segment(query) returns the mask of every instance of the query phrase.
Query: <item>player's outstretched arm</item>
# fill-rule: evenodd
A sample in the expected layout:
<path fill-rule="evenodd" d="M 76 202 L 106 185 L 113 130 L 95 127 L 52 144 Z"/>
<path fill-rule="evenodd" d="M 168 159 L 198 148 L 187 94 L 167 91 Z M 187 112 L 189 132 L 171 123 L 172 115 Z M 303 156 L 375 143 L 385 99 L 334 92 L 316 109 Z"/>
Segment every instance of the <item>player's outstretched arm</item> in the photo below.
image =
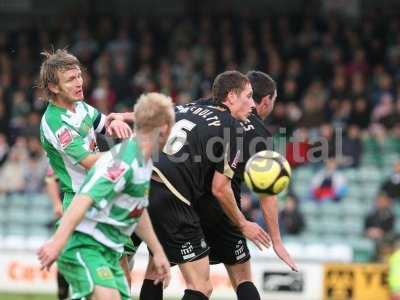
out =
<path fill-rule="evenodd" d="M 135 119 L 134 116 L 134 112 L 125 112 L 123 113 L 110 113 L 106 118 L 106 122 L 109 121 L 109 122 L 113 120 L 118 120 L 129 123 L 133 123 Z"/>
<path fill-rule="evenodd" d="M 134 113 L 132 112 L 126 112 L 124 113 L 111 113 L 108 115 L 106 117 L 105 125 L 106 129 L 106 133 L 110 136 L 115 136 L 118 138 L 123 139 L 128 138 L 132 135 L 132 131 L 131 127 L 127 124 L 125 123 L 133 123 L 134 121 Z"/>
<path fill-rule="evenodd" d="M 49 270 L 51 266 L 58 257 L 60 252 L 64 247 L 69 238 L 76 227 L 81 221 L 85 215 L 86 211 L 92 206 L 93 200 L 89 196 L 85 195 L 77 195 L 73 200 L 70 205 L 61 219 L 60 225 L 52 237 L 38 250 L 37 254 L 41 264 L 42 268 Z"/>
<path fill-rule="evenodd" d="M 151 251 L 153 255 L 153 262 L 157 271 L 158 277 L 155 281 L 155 285 L 162 281 L 165 289 L 169 285 L 170 277 L 170 264 L 160 243 L 154 231 L 150 218 L 148 214 L 147 209 L 145 209 L 142 214 L 141 218 L 135 232 L 148 246 Z"/>
<path fill-rule="evenodd" d="M 260 204 L 265 222 L 266 222 L 270 236 L 272 240 L 273 247 L 275 252 L 280 258 L 283 261 L 294 271 L 299 271 L 295 263 L 283 245 L 279 228 L 278 215 L 278 205 L 277 196 L 264 196 L 260 198 Z"/>
<path fill-rule="evenodd" d="M 215 171 L 212 184 L 212 192 L 219 202 L 224 211 L 228 216 L 233 223 L 239 228 L 246 238 L 250 239 L 261 251 L 263 246 L 267 248 L 270 246 L 270 238 L 266 232 L 257 224 L 253 222 L 248 221 L 238 207 L 235 200 L 233 192 L 231 186 L 231 179 L 219 172 Z"/>

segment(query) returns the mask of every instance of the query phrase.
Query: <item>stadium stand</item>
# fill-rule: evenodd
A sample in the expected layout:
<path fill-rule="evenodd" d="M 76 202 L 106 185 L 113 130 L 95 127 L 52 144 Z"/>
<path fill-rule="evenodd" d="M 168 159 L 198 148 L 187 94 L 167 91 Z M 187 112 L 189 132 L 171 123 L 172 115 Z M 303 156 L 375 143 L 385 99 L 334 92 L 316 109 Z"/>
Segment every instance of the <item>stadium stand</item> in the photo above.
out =
<path fill-rule="evenodd" d="M 335 157 L 335 138 L 338 128 L 342 129 L 341 138 L 347 135 L 349 125 L 355 125 L 360 131 L 360 163 L 337 160 L 341 165 L 340 170 L 347 180 L 348 192 L 345 198 L 338 202 L 317 203 L 310 198 L 310 180 L 322 165 L 306 161 L 296 164 L 290 190 L 299 200 L 300 211 L 305 215 L 306 230 L 298 236 L 285 236 L 290 249 L 307 259 L 328 260 L 339 260 L 343 257 L 350 257 L 355 261 L 369 261 L 375 258 L 375 244 L 364 236 L 364 219 L 370 210 L 383 182 L 391 174 L 394 163 L 400 159 L 400 28 L 398 18 L 384 18 L 376 11 L 356 25 L 337 18 L 295 18 L 284 17 L 274 20 L 203 16 L 178 18 L 166 17 L 160 25 L 145 18 L 119 19 L 106 16 L 82 16 L 73 31 L 66 21 L 70 16 L 62 16 L 51 25 L 32 21 L 32 26 L 0 33 L 0 225 L 0 247 L 7 249 L 14 247 L 35 247 L 48 235 L 53 214 L 50 202 L 43 192 L 43 185 L 32 184 L 32 180 L 43 181 L 46 165 L 43 153 L 37 146 L 38 126 L 44 105 L 37 90 L 33 88 L 41 59 L 39 53 L 44 49 L 69 47 L 80 59 L 86 68 L 86 100 L 104 112 L 127 110 L 141 92 L 161 91 L 172 96 L 177 104 L 210 95 L 210 87 L 215 74 L 226 69 L 238 69 L 245 72 L 251 69 L 259 69 L 272 75 L 278 84 L 278 100 L 275 110 L 267 122 L 277 141 L 282 136 L 286 142 L 299 128 L 304 130 L 306 143 L 314 147 L 322 135 L 329 140 L 329 156 Z M 400 206 L 396 201 L 393 209 L 397 219 L 394 231 L 400 231 Z M 279 128 L 285 128 L 283 135 Z"/>

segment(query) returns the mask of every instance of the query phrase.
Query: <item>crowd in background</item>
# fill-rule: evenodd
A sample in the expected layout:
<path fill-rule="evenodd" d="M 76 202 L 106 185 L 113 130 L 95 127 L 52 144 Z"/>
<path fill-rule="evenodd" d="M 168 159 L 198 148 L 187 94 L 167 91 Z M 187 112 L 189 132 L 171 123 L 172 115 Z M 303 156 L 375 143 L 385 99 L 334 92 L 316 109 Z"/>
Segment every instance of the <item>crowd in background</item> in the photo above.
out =
<path fill-rule="evenodd" d="M 30 28 L 13 32 L 0 32 L 0 192 L 37 193 L 42 191 L 42 179 L 47 165 L 38 140 L 40 118 L 46 104 L 35 84 L 41 59 L 40 52 L 45 49 L 67 48 L 79 58 L 85 68 L 85 100 L 105 113 L 130 110 L 136 98 L 143 92 L 159 91 L 170 95 L 177 104 L 183 104 L 198 98 L 209 97 L 213 80 L 219 72 L 235 69 L 245 72 L 255 69 L 269 73 L 277 82 L 278 96 L 274 111 L 265 123 L 277 135 L 283 127 L 287 137 L 296 137 L 296 142 L 289 142 L 286 146 L 287 156 L 293 168 L 303 164 L 293 157 L 293 150 L 296 146 L 303 157 L 321 136 L 328 141 L 328 157 L 335 159 L 337 129 L 341 130 L 344 159 L 331 161 L 326 168 L 336 168 L 336 164 L 347 167 L 359 167 L 363 149 L 363 139 L 371 139 L 381 146 L 389 139 L 400 142 L 400 18 L 383 16 L 373 13 L 354 23 L 333 17 L 326 18 L 297 16 L 258 19 L 249 17 L 210 17 L 204 16 L 179 18 L 167 17 L 159 18 L 91 16 L 78 18 L 67 15 L 53 20 L 35 20 Z M 310 186 L 316 199 L 324 198 L 326 191 L 318 189 L 326 174 L 323 170 Z M 331 196 L 338 201 L 346 191 L 342 186 Z M 296 205 L 289 201 L 287 209 L 291 212 Z M 343 186 L 343 179 L 330 180 Z M 296 216 L 302 229 L 305 222 Z"/>

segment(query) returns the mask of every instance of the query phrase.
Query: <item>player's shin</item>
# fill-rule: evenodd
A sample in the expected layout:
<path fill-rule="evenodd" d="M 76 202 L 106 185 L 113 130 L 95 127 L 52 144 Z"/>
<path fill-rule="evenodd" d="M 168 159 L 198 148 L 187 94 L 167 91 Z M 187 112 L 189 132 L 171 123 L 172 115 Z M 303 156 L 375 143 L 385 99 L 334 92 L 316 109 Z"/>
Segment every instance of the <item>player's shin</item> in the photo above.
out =
<path fill-rule="evenodd" d="M 194 290 L 186 289 L 183 297 L 182 300 L 208 300 L 209 298 L 205 295 L 199 291 Z"/>
<path fill-rule="evenodd" d="M 163 296 L 163 286 L 162 282 L 158 283 L 159 284 L 154 284 L 155 281 L 150 279 L 144 279 L 141 289 L 140 294 L 139 300 L 162 300 Z"/>
<path fill-rule="evenodd" d="M 236 290 L 238 300 L 260 300 L 260 296 L 258 291 L 257 290 L 257 289 L 253 283 L 249 281 L 247 281 L 240 284 L 239 284 Z"/>

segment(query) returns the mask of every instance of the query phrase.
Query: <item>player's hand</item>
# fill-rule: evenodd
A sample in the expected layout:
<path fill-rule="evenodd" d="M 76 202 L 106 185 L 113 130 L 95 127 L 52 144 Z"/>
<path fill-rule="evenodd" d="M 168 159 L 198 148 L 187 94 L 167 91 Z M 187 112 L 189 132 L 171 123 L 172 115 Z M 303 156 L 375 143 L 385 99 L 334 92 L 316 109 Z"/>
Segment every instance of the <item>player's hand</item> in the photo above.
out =
<path fill-rule="evenodd" d="M 46 270 L 48 271 L 52 265 L 56 260 L 61 252 L 62 246 L 58 244 L 54 241 L 51 239 L 45 243 L 38 251 L 37 253 L 39 260 L 41 264 L 41 270 L 47 269 Z"/>
<path fill-rule="evenodd" d="M 287 264 L 293 271 L 298 272 L 298 268 L 296 264 L 287 251 L 282 242 L 278 242 L 273 244 L 273 248 L 275 252 L 281 260 Z"/>
<path fill-rule="evenodd" d="M 246 238 L 250 240 L 261 250 L 263 245 L 266 249 L 270 247 L 271 241 L 270 237 L 267 232 L 260 227 L 257 223 L 248 221 L 246 220 L 244 224 L 240 226 L 240 228 L 243 234 Z"/>
<path fill-rule="evenodd" d="M 171 277 L 170 270 L 170 264 L 164 252 L 160 250 L 160 253 L 155 253 L 153 257 L 153 263 L 157 273 L 157 277 L 154 282 L 155 285 L 161 282 L 163 283 L 163 288 L 165 288 L 169 285 Z"/>
<path fill-rule="evenodd" d="M 111 123 L 113 120 L 117 120 L 124 121 L 124 119 L 122 115 L 118 113 L 111 113 L 107 115 L 105 121 L 105 127 L 108 128 L 108 127 Z"/>
<path fill-rule="evenodd" d="M 117 119 L 115 119 L 111 121 L 107 127 L 107 134 L 111 136 L 114 135 L 118 138 L 120 139 L 124 139 L 129 138 L 132 134 L 132 130 L 129 125 L 122 121 Z"/>

